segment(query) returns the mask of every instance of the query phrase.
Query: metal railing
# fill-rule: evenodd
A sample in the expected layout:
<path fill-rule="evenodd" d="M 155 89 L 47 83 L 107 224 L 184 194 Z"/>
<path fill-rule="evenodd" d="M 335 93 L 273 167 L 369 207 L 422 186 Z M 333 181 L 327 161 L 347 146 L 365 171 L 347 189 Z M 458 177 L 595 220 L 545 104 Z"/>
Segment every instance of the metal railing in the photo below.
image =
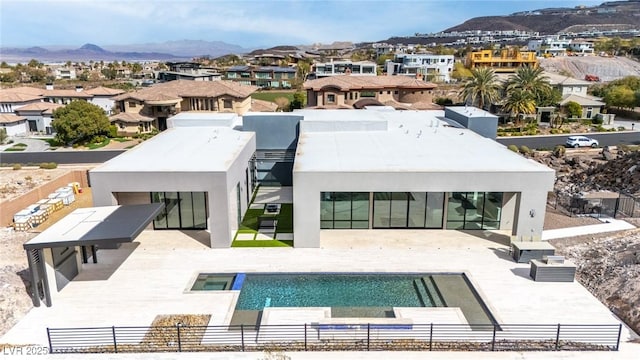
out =
<path fill-rule="evenodd" d="M 548 204 L 555 209 L 563 211 L 566 215 L 573 216 L 582 216 L 586 215 L 596 217 L 624 218 L 629 217 L 640 217 L 640 200 L 628 194 L 619 193 L 618 197 L 610 198 L 582 198 L 566 194 L 553 193 L 548 199 Z"/>
<path fill-rule="evenodd" d="M 464 324 L 333 324 L 314 323 L 299 325 L 265 325 L 257 327 L 245 325 L 219 326 L 186 326 L 178 324 L 173 326 L 137 327 L 51 328 L 47 328 L 50 353 L 194 352 L 249 351 L 618 351 L 622 328 L 622 324 L 602 325 L 550 324 L 521 324 L 515 325 L 495 324 L 470 325 Z"/>

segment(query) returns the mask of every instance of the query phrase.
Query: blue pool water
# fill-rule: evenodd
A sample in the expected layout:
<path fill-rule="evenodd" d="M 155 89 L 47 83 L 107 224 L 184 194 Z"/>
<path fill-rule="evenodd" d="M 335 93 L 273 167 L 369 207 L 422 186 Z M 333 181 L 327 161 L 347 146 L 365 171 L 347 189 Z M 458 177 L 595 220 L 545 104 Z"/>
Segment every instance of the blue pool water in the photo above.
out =
<path fill-rule="evenodd" d="M 235 310 L 261 310 L 266 307 L 407 307 L 434 306 L 420 280 L 425 274 L 410 275 L 361 274 L 247 274 L 242 287 L 237 305 Z"/>

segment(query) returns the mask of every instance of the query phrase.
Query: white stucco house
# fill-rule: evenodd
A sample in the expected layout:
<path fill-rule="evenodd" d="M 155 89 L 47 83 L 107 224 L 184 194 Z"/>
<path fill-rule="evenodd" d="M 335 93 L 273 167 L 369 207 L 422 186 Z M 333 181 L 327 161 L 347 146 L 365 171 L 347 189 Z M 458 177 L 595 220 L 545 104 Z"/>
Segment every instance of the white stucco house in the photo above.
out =
<path fill-rule="evenodd" d="M 90 171 L 95 206 L 140 204 L 158 202 L 165 203 L 165 209 L 154 222 L 154 229 L 199 229 L 209 231 L 211 247 L 229 247 L 247 209 L 258 179 L 255 161 L 257 147 L 275 155 L 280 147 L 294 155 L 289 171 L 292 177 L 294 247 L 320 247 L 323 235 L 332 231 L 419 230 L 483 231 L 498 230 L 511 236 L 513 240 L 540 241 L 542 232 L 547 195 L 553 188 L 555 174 L 552 169 L 514 153 L 504 146 L 461 125 L 462 120 L 455 121 L 446 117 L 447 111 L 398 111 L 384 107 L 377 110 L 308 110 L 259 116 L 249 114 L 243 129 L 242 119 L 210 121 L 208 126 L 197 126 L 206 123 L 190 118 L 188 122 L 176 121 L 177 126 Z M 460 116 L 475 112 L 465 108 L 453 112 Z M 260 126 L 260 122 L 277 124 L 278 132 L 271 126 Z M 205 113 L 198 116 L 217 116 Z"/>

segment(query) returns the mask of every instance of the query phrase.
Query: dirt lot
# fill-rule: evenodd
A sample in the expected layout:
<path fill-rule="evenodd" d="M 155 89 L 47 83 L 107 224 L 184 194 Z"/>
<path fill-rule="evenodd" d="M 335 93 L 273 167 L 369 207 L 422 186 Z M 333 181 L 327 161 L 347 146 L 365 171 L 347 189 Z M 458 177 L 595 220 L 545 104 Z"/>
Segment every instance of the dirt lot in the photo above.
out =
<path fill-rule="evenodd" d="M 0 204 L 4 201 L 10 200 L 19 196 L 27 192 L 32 189 L 37 187 L 68 172 L 69 168 L 45 169 L 40 169 L 36 167 L 24 167 L 20 170 L 12 170 L 9 168 L 3 168 L 0 172 L 2 180 L 0 183 Z"/>

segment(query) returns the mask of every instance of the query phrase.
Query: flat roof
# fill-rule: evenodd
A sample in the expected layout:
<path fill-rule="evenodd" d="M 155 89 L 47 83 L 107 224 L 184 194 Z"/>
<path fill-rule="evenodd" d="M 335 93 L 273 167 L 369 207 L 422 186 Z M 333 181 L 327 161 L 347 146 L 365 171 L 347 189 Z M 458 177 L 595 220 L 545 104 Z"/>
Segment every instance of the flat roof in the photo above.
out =
<path fill-rule="evenodd" d="M 461 128 L 444 118 L 444 111 L 396 111 L 338 110 L 332 112 L 336 123 L 345 119 L 372 120 L 387 120 L 387 131 L 322 131 L 304 132 L 300 134 L 295 162 L 294 171 L 343 172 L 392 172 L 396 171 L 431 172 L 553 172 L 553 170 L 532 160 L 527 159 L 509 150 L 505 146 L 465 128 Z M 318 110 L 319 114 L 307 115 L 308 111 L 304 111 L 305 121 L 323 119 L 328 119 L 331 115 L 329 110 Z"/>
<path fill-rule="evenodd" d="M 491 117 L 497 118 L 497 116 L 485 110 L 470 106 L 447 106 L 446 109 L 469 118 L 478 117 L 486 118 Z"/>
<path fill-rule="evenodd" d="M 241 132 L 225 127 L 195 126 L 193 127 L 177 127 L 166 130 L 147 141 L 91 170 L 92 173 L 109 172 L 225 172 L 241 152 L 250 142 L 255 135 L 251 132 Z"/>
<path fill-rule="evenodd" d="M 77 209 L 32 239 L 23 244 L 24 250 L 57 247 L 93 245 L 103 245 L 133 241 L 158 214 L 165 205 L 160 203 L 153 203 L 149 204 L 94 207 Z"/>

